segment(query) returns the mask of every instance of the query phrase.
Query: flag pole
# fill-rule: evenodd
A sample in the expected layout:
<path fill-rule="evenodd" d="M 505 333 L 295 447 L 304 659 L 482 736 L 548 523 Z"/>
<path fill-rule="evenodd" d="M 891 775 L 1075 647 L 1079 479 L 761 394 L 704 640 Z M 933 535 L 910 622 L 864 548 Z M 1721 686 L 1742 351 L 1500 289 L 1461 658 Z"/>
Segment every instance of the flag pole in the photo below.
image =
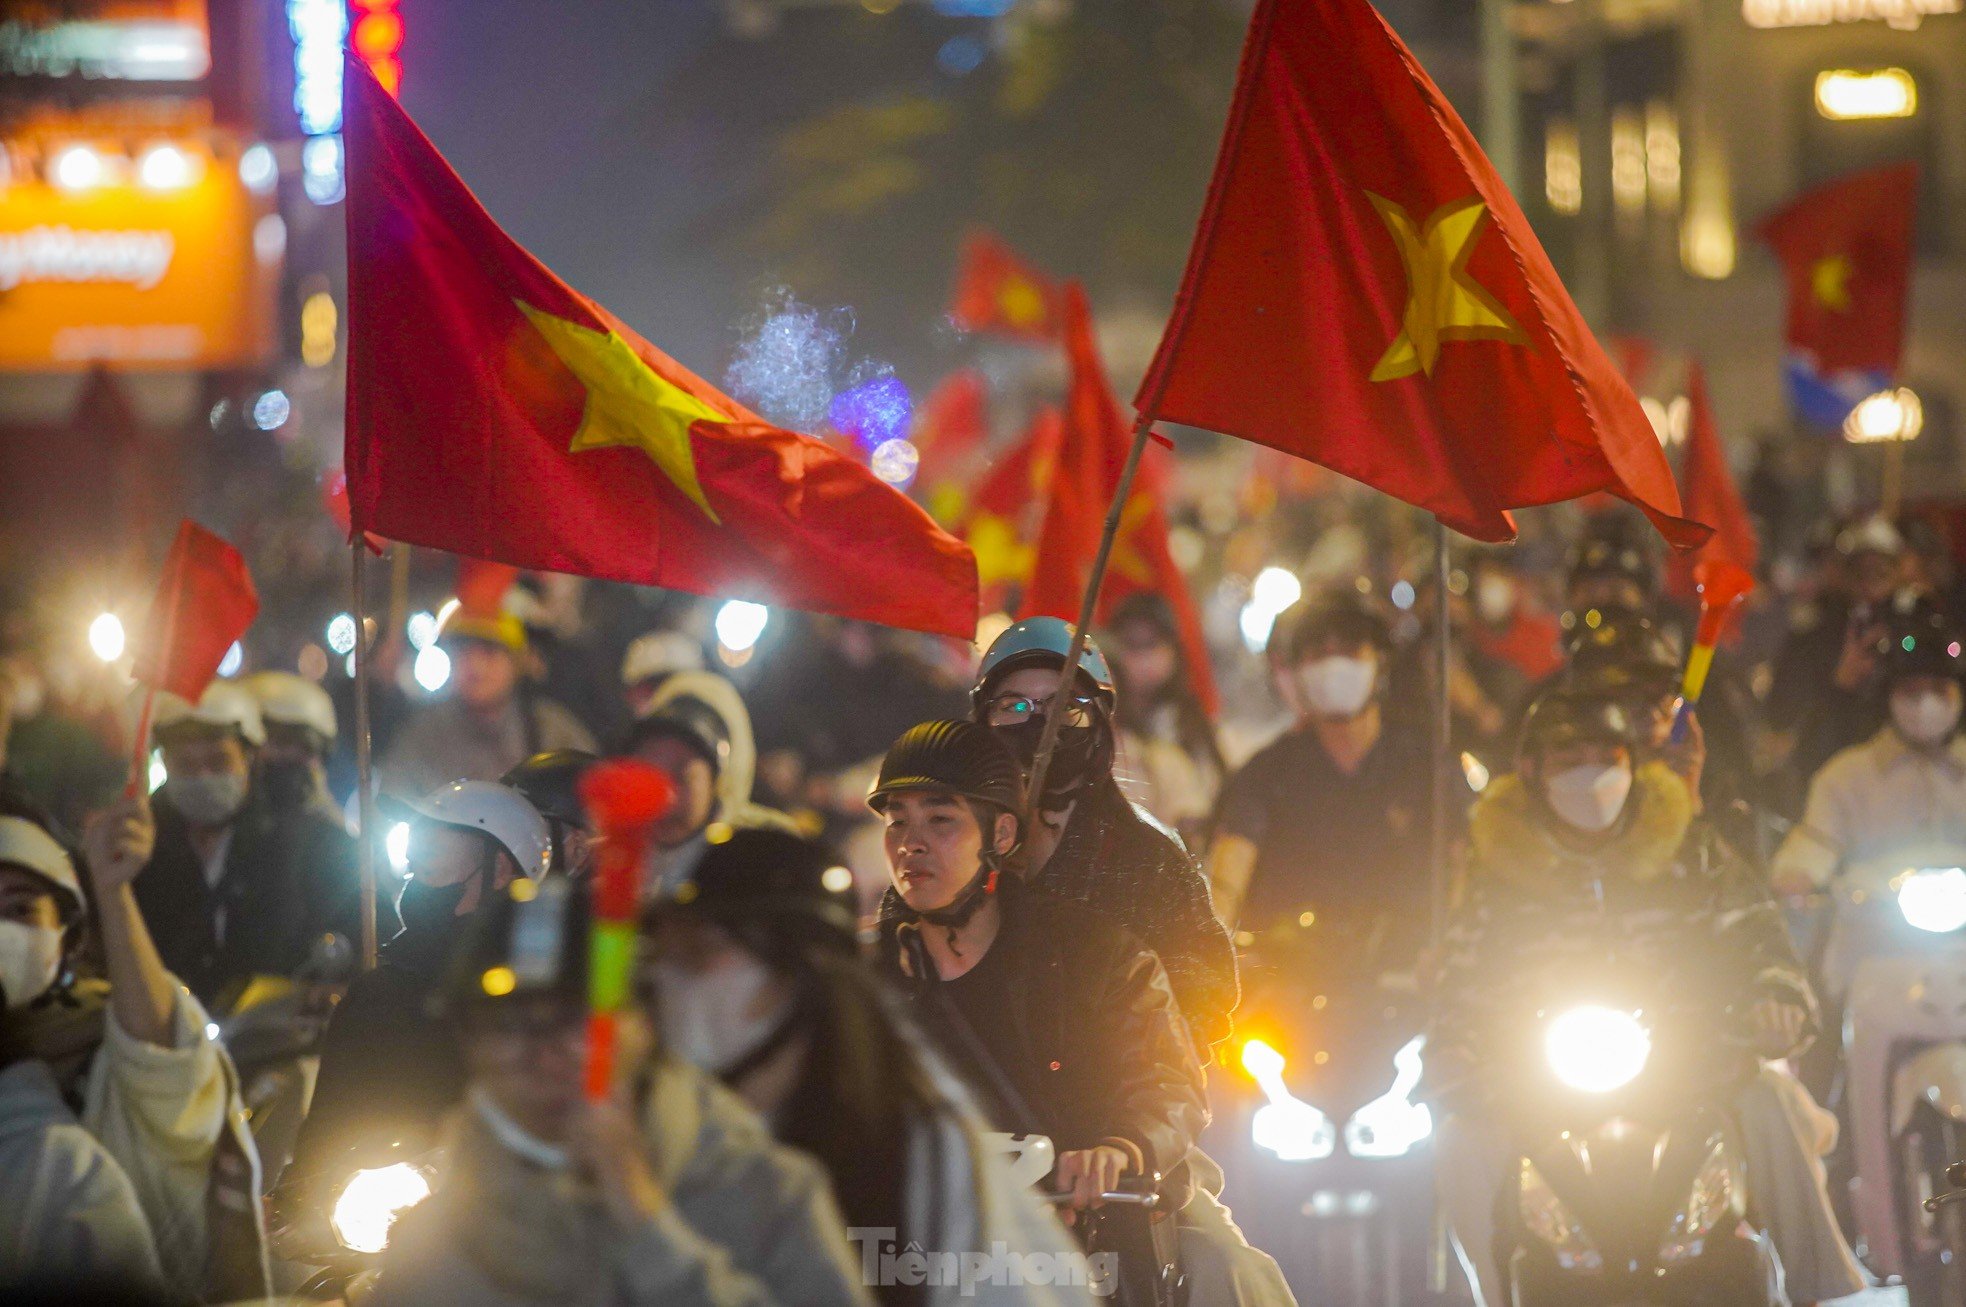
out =
<path fill-rule="evenodd" d="M 375 859 L 376 808 L 372 774 L 370 738 L 370 663 L 372 654 L 365 621 L 365 588 L 366 550 L 363 532 L 352 532 L 351 551 L 352 614 L 355 626 L 355 745 L 357 778 L 359 837 L 358 842 L 362 969 L 373 970 L 377 957 L 377 885 Z"/>
<path fill-rule="evenodd" d="M 1088 639 L 1112 549 L 1152 427 L 1152 405 L 1136 419 L 1132 443 L 1109 509 L 1099 547 L 1095 553 L 1060 685 L 1059 696 L 1067 696 Z M 1057 704 L 1045 717 L 1045 725 L 1032 765 L 1027 794 L 1027 804 L 1032 822 L 1038 821 L 1044 784 L 1065 714 Z"/>
<path fill-rule="evenodd" d="M 1438 951 L 1445 934 L 1449 894 L 1449 856 L 1448 817 L 1451 806 L 1451 698 L 1449 692 L 1451 657 L 1450 600 L 1450 558 L 1448 529 L 1438 517 L 1435 521 L 1436 657 L 1436 710 L 1433 738 L 1431 873 L 1431 936 L 1434 949 Z"/>

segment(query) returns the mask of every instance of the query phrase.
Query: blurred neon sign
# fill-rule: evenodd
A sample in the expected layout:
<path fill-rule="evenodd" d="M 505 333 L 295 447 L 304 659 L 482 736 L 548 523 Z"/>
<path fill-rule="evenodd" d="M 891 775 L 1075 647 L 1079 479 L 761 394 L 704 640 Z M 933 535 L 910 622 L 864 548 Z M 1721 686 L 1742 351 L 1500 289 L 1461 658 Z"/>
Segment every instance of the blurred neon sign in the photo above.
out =
<path fill-rule="evenodd" d="M 1925 17 L 1960 12 L 1966 0 L 1743 0 L 1743 16 L 1750 26 L 1763 29 L 1827 25 L 1835 23 L 1881 21 L 1893 27 L 1904 29 L 1916 28 Z"/>

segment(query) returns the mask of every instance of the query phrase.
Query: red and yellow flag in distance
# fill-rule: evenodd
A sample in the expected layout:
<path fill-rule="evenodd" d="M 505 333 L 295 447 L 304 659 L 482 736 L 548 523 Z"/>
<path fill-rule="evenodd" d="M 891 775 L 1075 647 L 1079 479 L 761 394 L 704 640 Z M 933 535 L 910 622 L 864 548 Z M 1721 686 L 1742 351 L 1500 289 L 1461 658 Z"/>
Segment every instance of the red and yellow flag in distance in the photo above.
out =
<path fill-rule="evenodd" d="M 499 228 L 428 140 L 366 70 L 351 61 L 347 71 L 349 326 L 345 467 L 353 526 L 384 537 L 517 566 L 735 597 L 969 639 L 977 626 L 977 580 L 971 551 L 861 464 L 808 437 L 770 425 L 665 355 L 595 302 L 575 292 Z"/>
<path fill-rule="evenodd" d="M 962 330 L 994 334 L 1034 342 L 1049 342 L 1058 339 L 1060 328 L 1060 290 L 1056 282 L 1032 266 L 995 235 L 981 230 L 970 233 L 964 240 L 949 318 Z"/>
<path fill-rule="evenodd" d="M 1429 511 L 1462 533 L 1489 542 L 1514 538 L 1509 509 L 1570 499 L 1601 489 L 1633 502 L 1677 545 L 1697 545 L 1707 528 L 1683 518 L 1671 472 L 1636 397 L 1593 337 L 1514 201 L 1458 116 L 1406 47 L 1365 0 L 1261 0 L 1251 19 L 1235 99 L 1187 270 L 1163 339 L 1136 399 L 1143 417 L 1178 421 L 1237 436 L 1315 461 Z"/>

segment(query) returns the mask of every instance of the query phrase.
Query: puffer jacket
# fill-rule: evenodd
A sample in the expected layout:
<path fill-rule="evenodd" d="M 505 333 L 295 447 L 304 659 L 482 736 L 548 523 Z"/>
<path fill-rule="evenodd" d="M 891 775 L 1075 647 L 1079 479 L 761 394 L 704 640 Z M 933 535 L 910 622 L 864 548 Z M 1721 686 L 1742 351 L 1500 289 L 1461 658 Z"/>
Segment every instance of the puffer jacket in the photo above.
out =
<path fill-rule="evenodd" d="M 1226 930 L 1216 918 L 1206 878 L 1180 839 L 1128 800 L 1111 778 L 1090 787 L 1075 808 L 1051 857 L 1030 879 L 1032 884 L 1060 898 L 1076 900 L 1135 935 L 1157 954 L 1199 1049 L 1205 1050 L 1228 1039 L 1239 994 L 1235 954 Z"/>
<path fill-rule="evenodd" d="M 1138 938 L 1085 906 L 1055 897 L 1006 875 L 995 891 L 1007 922 L 1015 920 L 1026 969 L 1015 989 L 1003 995 L 1039 1067 L 1048 1068 L 1042 1100 L 1028 1104 L 1060 1152 L 1113 1144 L 1132 1154 L 1142 1172 L 1167 1174 L 1183 1162 L 1208 1120 L 1203 1072 L 1161 962 Z M 954 1008 L 938 995 L 939 982 L 914 980 L 901 965 L 902 932 L 916 928 L 901 913 L 887 912 L 881 921 L 879 957 L 883 969 L 902 982 L 922 1026 L 959 1067 L 972 1063 Z M 975 1086 L 988 1100 L 992 1085 Z"/>
<path fill-rule="evenodd" d="M 1640 767 L 1615 837 L 1587 853 L 1562 842 L 1526 785 L 1514 775 L 1494 781 L 1470 815 L 1471 858 L 1465 894 L 1451 921 L 1432 986 L 1436 1007 L 1426 1055 L 1428 1088 L 1438 1098 L 1480 1091 L 1486 1019 L 1530 987 L 1590 971 L 1611 953 L 1662 979 L 1671 993 L 1708 997 L 1717 1015 L 1743 1014 L 1761 997 L 1803 1007 L 1810 1016 L 1794 1054 L 1816 1034 L 1816 1004 L 1775 902 L 1766 888 L 1695 814 L 1685 782 L 1659 762 Z"/>

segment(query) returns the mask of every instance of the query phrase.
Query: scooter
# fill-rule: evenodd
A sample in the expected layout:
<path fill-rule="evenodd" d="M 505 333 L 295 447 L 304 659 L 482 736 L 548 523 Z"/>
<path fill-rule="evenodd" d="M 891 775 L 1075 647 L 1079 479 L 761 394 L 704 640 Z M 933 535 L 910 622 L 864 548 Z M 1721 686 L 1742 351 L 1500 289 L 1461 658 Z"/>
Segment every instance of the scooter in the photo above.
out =
<path fill-rule="evenodd" d="M 1176 1218 L 1180 1188 L 1157 1175 L 1123 1177 L 1119 1189 L 1100 1193 L 1103 1206 L 1077 1211 L 1073 1229 L 1087 1256 L 1087 1286 L 1095 1296 L 1114 1299 L 1124 1307 L 1187 1307 L 1187 1284 L 1179 1269 Z M 1038 1187 L 1051 1175 L 1057 1161 L 1054 1141 L 1043 1135 L 1015 1135 L 993 1132 L 984 1135 L 985 1146 L 999 1150 L 1009 1159 L 1012 1182 Z M 1045 1202 L 1060 1208 L 1070 1201 L 1070 1195 L 1039 1189 Z"/>
<path fill-rule="evenodd" d="M 1490 1099 L 1510 1132 L 1514 1159 L 1497 1202 L 1498 1219 L 1493 1253 L 1517 1307 L 1652 1303 L 1709 1307 L 1770 1307 L 1784 1302 L 1779 1262 L 1753 1207 L 1735 1123 L 1726 1105 L 1754 1059 L 1728 1046 L 1724 1022 L 1706 996 L 1661 993 L 1654 967 L 1624 967 L 1611 956 L 1596 974 L 1564 976 L 1561 1000 L 1529 995 L 1520 1011 L 1502 1014 L 1491 1044 L 1502 1077 Z"/>
<path fill-rule="evenodd" d="M 374 1281 L 396 1219 L 431 1195 L 443 1167 L 440 1152 L 415 1139 L 370 1143 L 347 1150 L 310 1176 L 291 1173 L 282 1178 L 282 1194 L 275 1199 L 270 1234 L 279 1277 L 292 1300 L 360 1300 Z"/>
<path fill-rule="evenodd" d="M 1447 1301 L 1429 1288 L 1434 1220 L 1430 1109 L 1414 1099 L 1424 1060 L 1423 1015 L 1414 968 L 1417 940 L 1396 938 L 1384 922 L 1337 921 L 1293 919 L 1262 933 L 1244 949 L 1234 1062 L 1245 1074 L 1212 1077 L 1218 1119 L 1203 1141 L 1230 1181 L 1239 1222 L 1253 1243 L 1272 1252 L 1291 1284 L 1329 1307 L 1413 1307 Z"/>
<path fill-rule="evenodd" d="M 1966 1152 L 1966 849 L 1952 847 L 1873 862 L 1841 875 L 1834 884 L 1835 914 L 1822 968 L 1825 986 L 1844 997 L 1845 1107 L 1856 1169 L 1855 1210 L 1864 1249 L 1874 1272 L 1905 1279 L 1913 1304 L 1966 1304 L 1966 1227 L 1956 1204 L 1940 1210 L 1926 1204 L 1947 1189 L 1947 1167 Z"/>

